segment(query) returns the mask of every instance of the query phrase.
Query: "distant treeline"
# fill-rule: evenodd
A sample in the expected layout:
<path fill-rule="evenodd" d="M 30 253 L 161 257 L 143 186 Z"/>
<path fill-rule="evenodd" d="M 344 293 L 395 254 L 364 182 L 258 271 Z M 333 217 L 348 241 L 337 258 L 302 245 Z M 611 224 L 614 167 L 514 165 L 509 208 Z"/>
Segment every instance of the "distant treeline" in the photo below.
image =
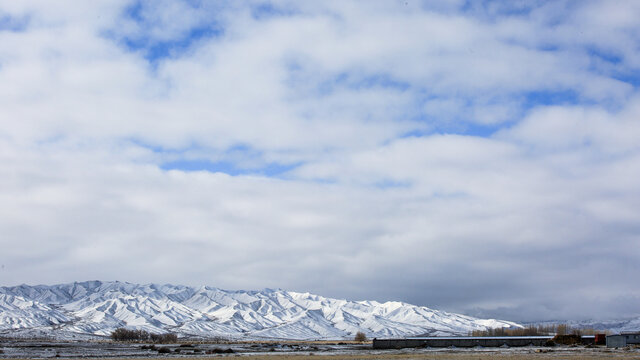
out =
<path fill-rule="evenodd" d="M 111 333 L 111 338 L 115 341 L 150 341 L 156 343 L 173 343 L 177 342 L 178 338 L 176 334 L 167 333 L 165 334 L 158 334 L 150 333 L 144 330 L 133 330 L 122 328 L 118 328 Z"/>
<path fill-rule="evenodd" d="M 478 337 L 495 336 L 542 336 L 565 335 L 593 335 L 599 333 L 608 333 L 608 331 L 591 329 L 590 328 L 584 329 L 573 328 L 569 325 L 565 324 L 553 324 L 549 325 L 532 325 L 522 328 L 498 328 L 483 330 L 475 330 L 470 332 L 469 335 Z"/>

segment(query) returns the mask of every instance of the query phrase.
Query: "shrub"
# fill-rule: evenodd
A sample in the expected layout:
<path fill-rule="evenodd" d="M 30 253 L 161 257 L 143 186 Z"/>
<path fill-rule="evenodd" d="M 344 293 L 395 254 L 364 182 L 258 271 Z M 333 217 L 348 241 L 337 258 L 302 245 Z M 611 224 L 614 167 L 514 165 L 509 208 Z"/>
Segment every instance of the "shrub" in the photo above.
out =
<path fill-rule="evenodd" d="M 175 343 L 178 339 L 177 335 L 171 333 L 163 334 L 157 334 L 149 333 L 143 330 L 133 330 L 122 328 L 118 328 L 111 333 L 111 338 L 115 341 L 151 341 L 155 343 Z"/>
<path fill-rule="evenodd" d="M 176 343 L 178 339 L 177 334 L 167 333 L 165 334 L 151 334 L 149 339 L 155 343 Z"/>
<path fill-rule="evenodd" d="M 574 334 L 566 335 L 560 335 L 560 334 L 555 336 L 552 340 L 557 344 L 568 345 L 581 344 L 581 336 L 579 335 Z"/>
<path fill-rule="evenodd" d="M 171 349 L 167 347 L 162 347 L 158 349 L 158 353 L 171 353 Z"/>
<path fill-rule="evenodd" d="M 115 341 L 128 341 L 145 340 L 149 340 L 150 335 L 147 331 L 141 330 L 131 330 L 123 328 L 118 328 L 111 333 L 111 338 Z"/>
<path fill-rule="evenodd" d="M 556 346 L 556 343 L 552 340 L 547 340 L 544 345 L 546 347 L 552 347 Z"/>
<path fill-rule="evenodd" d="M 358 342 L 363 342 L 367 340 L 365 333 L 358 331 L 353 339 Z"/>

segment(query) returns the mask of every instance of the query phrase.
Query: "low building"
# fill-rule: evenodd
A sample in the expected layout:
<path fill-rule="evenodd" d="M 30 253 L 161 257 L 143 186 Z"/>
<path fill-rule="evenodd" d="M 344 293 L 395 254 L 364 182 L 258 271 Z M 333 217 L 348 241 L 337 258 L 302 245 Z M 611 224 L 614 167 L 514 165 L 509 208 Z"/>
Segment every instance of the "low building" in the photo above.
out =
<path fill-rule="evenodd" d="M 395 349 L 406 348 L 429 347 L 439 348 L 455 346 L 456 347 L 497 347 L 506 346 L 511 347 L 534 346 L 543 346 L 554 337 L 550 336 L 514 336 L 492 337 L 476 337 L 454 336 L 448 337 L 445 336 L 441 337 L 421 337 L 393 339 L 373 339 L 373 349 Z"/>
<path fill-rule="evenodd" d="M 625 347 L 629 345 L 636 344 L 640 344 L 640 332 L 635 332 L 631 333 L 625 333 L 613 335 L 606 336 L 606 346 L 610 348 Z"/>

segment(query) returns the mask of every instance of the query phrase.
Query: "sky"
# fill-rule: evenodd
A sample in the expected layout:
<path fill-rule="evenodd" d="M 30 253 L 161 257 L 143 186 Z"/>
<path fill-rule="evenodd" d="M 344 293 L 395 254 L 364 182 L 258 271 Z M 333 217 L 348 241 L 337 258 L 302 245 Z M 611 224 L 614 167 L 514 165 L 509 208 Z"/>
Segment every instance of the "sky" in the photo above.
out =
<path fill-rule="evenodd" d="M 402 301 L 441 310 L 523 322 L 562 319 L 610 319 L 640 316 L 640 89 L 640 1 L 210 1 L 188 0 L 146 1 L 0 1 L 0 285 L 53 284 L 95 279 L 211 286 L 227 289 L 279 288 L 350 300 Z"/>

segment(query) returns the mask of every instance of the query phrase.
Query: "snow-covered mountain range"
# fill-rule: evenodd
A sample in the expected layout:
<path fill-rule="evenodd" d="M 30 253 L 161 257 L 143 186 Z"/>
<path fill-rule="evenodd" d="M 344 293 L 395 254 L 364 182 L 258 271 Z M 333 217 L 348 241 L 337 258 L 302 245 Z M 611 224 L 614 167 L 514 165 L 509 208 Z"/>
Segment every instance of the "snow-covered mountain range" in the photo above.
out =
<path fill-rule="evenodd" d="M 396 337 L 426 335 L 461 335 L 473 330 L 503 327 L 519 327 L 516 323 L 498 320 L 486 320 L 431 309 L 399 302 L 353 301 L 333 299 L 311 294 L 267 289 L 260 291 L 229 291 L 205 286 L 199 287 L 148 284 L 142 285 L 120 282 L 89 281 L 55 285 L 0 287 L 0 335 L 68 337 L 75 336 L 107 336 L 118 327 L 141 329 L 154 333 L 172 332 L 180 336 L 217 337 L 240 339 L 276 338 L 281 339 L 351 339 L 356 332 L 362 331 L 369 337 Z"/>

